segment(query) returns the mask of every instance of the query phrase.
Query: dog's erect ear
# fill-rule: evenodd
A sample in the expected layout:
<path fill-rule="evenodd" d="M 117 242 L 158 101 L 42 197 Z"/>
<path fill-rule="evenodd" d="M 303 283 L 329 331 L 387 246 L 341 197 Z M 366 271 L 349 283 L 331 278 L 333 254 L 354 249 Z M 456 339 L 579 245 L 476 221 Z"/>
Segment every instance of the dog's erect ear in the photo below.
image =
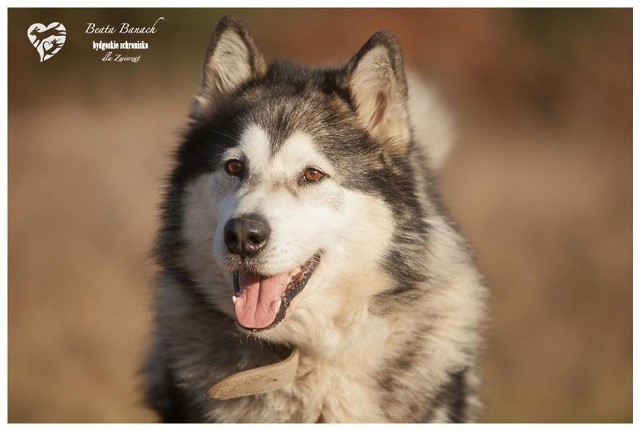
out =
<path fill-rule="evenodd" d="M 394 35 L 385 31 L 374 34 L 346 66 L 345 73 L 349 90 L 356 104 L 358 116 L 364 127 L 376 138 L 380 139 L 392 153 L 401 154 L 407 149 L 410 138 L 410 132 L 407 105 L 407 86 L 400 47 Z"/>
<path fill-rule="evenodd" d="M 265 73 L 267 68 L 266 63 L 254 40 L 242 22 L 233 16 L 225 16 L 218 24 L 213 34 L 208 47 L 202 74 L 200 87 L 193 104 L 192 117 L 198 117 L 210 111 L 222 99 L 227 96 L 245 82 L 260 77 Z"/>

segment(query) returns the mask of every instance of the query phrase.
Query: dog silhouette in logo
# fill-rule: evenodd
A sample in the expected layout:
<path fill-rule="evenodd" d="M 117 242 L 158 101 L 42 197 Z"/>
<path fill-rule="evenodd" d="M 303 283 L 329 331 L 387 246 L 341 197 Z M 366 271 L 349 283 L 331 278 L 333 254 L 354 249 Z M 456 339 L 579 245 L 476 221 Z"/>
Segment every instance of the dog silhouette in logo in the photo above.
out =
<path fill-rule="evenodd" d="M 44 25 L 39 23 L 31 25 L 27 32 L 29 39 L 39 55 L 41 62 L 50 58 L 58 52 L 62 47 L 66 39 L 66 29 L 62 23 L 55 22 L 48 25 Z"/>
<path fill-rule="evenodd" d="M 56 25 L 58 26 L 42 31 L 40 31 L 36 28 L 33 29 L 30 34 L 36 38 L 35 42 L 33 42 L 34 46 L 37 48 L 43 41 L 51 36 L 61 36 L 66 35 L 66 31 L 63 26 L 60 30 L 61 24 Z"/>

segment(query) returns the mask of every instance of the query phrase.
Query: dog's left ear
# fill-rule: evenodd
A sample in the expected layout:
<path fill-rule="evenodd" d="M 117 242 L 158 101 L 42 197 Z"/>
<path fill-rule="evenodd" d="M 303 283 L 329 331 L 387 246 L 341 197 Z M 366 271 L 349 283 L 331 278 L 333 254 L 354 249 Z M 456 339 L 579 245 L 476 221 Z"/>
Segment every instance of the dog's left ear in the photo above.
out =
<path fill-rule="evenodd" d="M 374 34 L 346 66 L 345 73 L 348 88 L 356 104 L 358 116 L 362 124 L 372 136 L 383 142 L 391 153 L 402 154 L 406 151 L 410 140 L 409 116 L 407 106 L 407 84 L 403 66 L 402 54 L 398 42 L 392 33 L 384 31 Z"/>
<path fill-rule="evenodd" d="M 218 24 L 213 34 L 207 50 L 199 90 L 194 101 L 191 115 L 196 118 L 210 111 L 247 81 L 258 78 L 266 72 L 267 66 L 264 58 L 250 33 L 239 19 L 231 16 L 225 16 Z"/>

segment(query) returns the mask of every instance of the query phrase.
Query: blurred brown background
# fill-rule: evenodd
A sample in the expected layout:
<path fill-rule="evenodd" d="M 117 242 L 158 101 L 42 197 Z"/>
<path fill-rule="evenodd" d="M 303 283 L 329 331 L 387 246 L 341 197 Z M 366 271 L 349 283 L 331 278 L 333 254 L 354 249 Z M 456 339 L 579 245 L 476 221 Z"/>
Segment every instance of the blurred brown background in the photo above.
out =
<path fill-rule="evenodd" d="M 345 62 L 377 29 L 391 29 L 401 41 L 408 68 L 418 71 L 437 88 L 457 118 L 459 141 L 443 171 L 442 190 L 446 204 L 478 250 L 478 258 L 492 291 L 492 321 L 483 366 L 487 422 L 627 422 L 632 420 L 632 14 L 630 9 L 411 10 L 357 9 L 326 10 L 52 9 L 10 9 L 9 22 L 9 422 L 152 421 L 156 418 L 139 404 L 137 369 L 149 340 L 153 261 L 148 257 L 157 220 L 162 181 L 185 120 L 210 33 L 219 17 L 230 12 L 244 19 L 268 57 L 288 56 L 315 66 Z M 86 23 L 149 26 L 162 15 L 157 34 L 130 37 L 151 44 L 138 65 L 101 63 L 102 53 L 90 51 L 92 40 L 128 40 L 122 35 L 85 35 Z M 25 33 L 31 23 L 61 21 L 67 28 L 67 43 L 57 56 L 41 64 Z"/>

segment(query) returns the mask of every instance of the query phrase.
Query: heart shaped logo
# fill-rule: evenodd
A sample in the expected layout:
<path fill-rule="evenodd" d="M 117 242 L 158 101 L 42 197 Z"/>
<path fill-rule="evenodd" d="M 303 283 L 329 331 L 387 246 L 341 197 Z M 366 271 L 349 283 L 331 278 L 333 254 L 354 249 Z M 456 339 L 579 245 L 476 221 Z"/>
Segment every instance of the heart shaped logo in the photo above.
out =
<path fill-rule="evenodd" d="M 34 47 L 40 56 L 40 62 L 45 61 L 52 57 L 60 51 L 64 44 L 66 39 L 66 29 L 62 23 L 54 22 L 46 26 L 40 23 L 31 24 L 27 32 L 28 37 Z"/>

